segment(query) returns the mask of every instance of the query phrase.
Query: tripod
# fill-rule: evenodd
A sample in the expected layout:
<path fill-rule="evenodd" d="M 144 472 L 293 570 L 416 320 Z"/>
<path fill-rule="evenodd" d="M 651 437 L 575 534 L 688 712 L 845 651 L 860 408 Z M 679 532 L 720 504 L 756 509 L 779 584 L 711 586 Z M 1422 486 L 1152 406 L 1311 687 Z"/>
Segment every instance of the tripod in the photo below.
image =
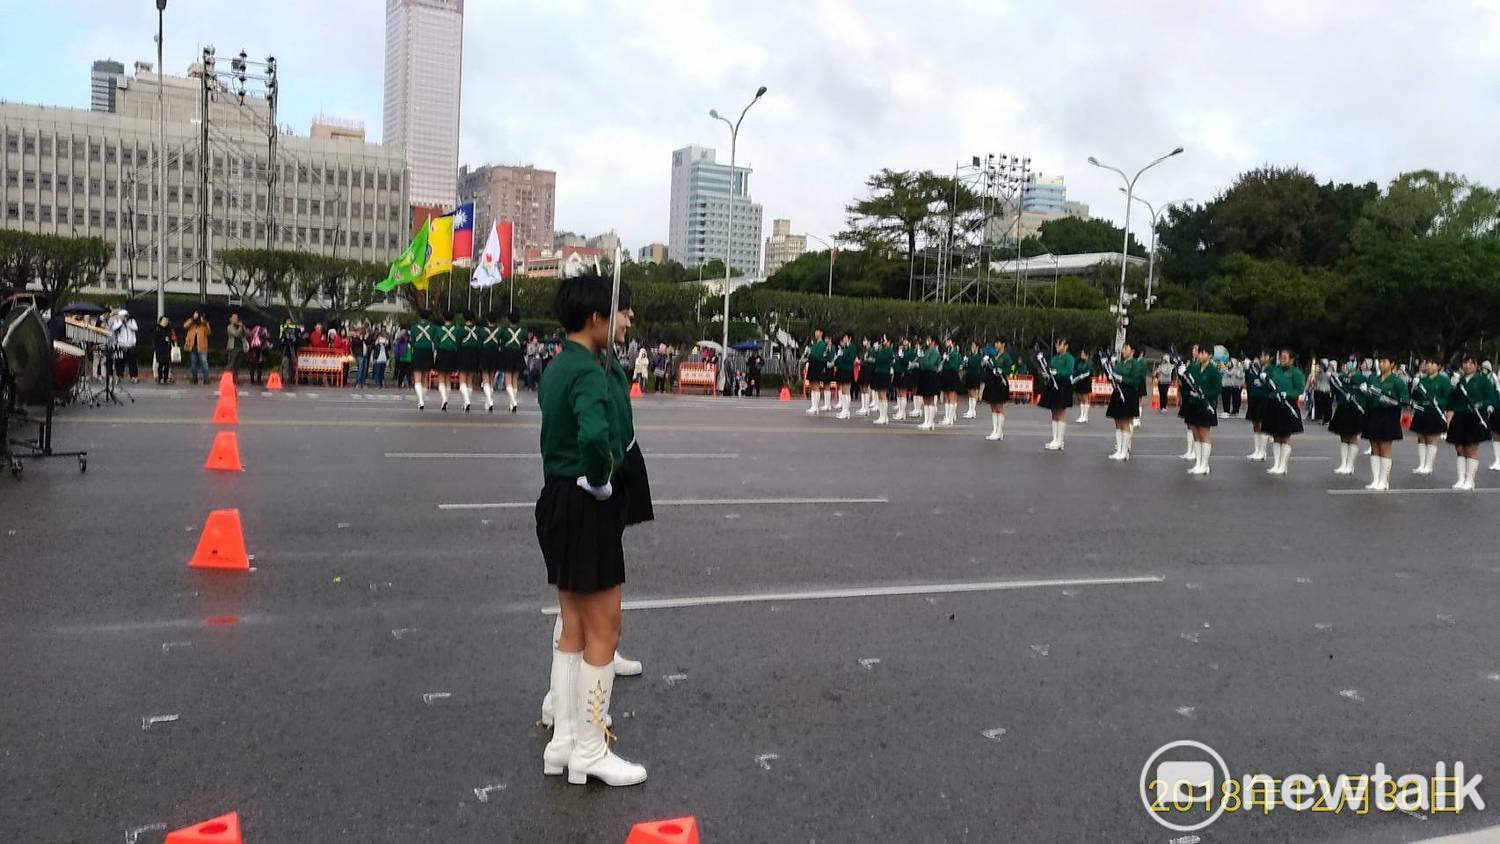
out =
<path fill-rule="evenodd" d="M 109 404 L 120 405 L 124 404 L 116 394 L 117 390 L 125 395 L 133 405 L 135 400 L 132 393 L 122 383 L 116 384 L 121 380 L 117 377 L 116 370 L 117 365 L 123 365 L 124 355 L 130 353 L 134 349 L 122 349 L 116 343 L 112 342 L 106 346 L 106 355 L 103 391 L 95 396 L 95 402 L 96 406 L 101 402 Z"/>

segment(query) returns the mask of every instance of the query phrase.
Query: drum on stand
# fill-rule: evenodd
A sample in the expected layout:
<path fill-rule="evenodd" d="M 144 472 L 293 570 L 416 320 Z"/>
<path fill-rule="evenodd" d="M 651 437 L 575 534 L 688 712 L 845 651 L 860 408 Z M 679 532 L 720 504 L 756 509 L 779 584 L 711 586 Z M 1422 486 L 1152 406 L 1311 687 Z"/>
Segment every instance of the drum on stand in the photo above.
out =
<path fill-rule="evenodd" d="M 70 395 L 84 373 L 87 356 L 84 349 L 70 343 L 54 339 L 53 387 L 54 393 L 58 397 Z"/>

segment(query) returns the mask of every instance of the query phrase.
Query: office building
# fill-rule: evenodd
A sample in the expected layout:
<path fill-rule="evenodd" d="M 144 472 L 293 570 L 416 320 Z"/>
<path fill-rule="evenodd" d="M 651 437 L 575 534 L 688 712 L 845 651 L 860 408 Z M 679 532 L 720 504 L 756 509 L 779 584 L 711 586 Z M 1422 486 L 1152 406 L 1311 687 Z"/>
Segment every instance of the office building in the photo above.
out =
<path fill-rule="evenodd" d="M 665 264 L 670 254 L 667 245 L 658 242 L 654 242 L 639 249 L 638 261 L 642 263 L 652 263 L 658 265 Z"/>
<path fill-rule="evenodd" d="M 214 255 L 225 249 L 262 248 L 294 250 L 381 263 L 390 262 L 409 242 L 405 173 L 401 151 L 349 138 L 318 139 L 279 132 L 274 162 L 268 161 L 265 100 L 250 95 L 242 106 L 236 97 L 217 94 L 210 110 L 209 154 L 202 153 L 199 118 L 203 79 L 159 76 L 140 64 L 136 76 L 118 79 L 114 112 L 0 102 L 0 227 L 39 233 L 103 238 L 112 256 L 99 282 L 102 290 L 131 292 L 154 289 L 157 272 L 155 244 L 165 240 L 168 291 L 219 294 L 228 293 Z M 164 84 L 167 186 L 165 239 L 156 233 L 162 198 L 157 188 L 157 84 Z"/>
<path fill-rule="evenodd" d="M 1065 214 L 1066 192 L 1064 177 L 1046 177 L 1039 174 L 1024 188 L 1022 200 L 1022 209 L 1024 213 L 1061 216 Z"/>
<path fill-rule="evenodd" d="M 672 168 L 668 249 L 673 259 L 686 266 L 698 266 L 715 259 L 722 261 L 729 250 L 731 198 L 734 210 L 731 267 L 749 276 L 759 275 L 763 208 L 750 199 L 748 183 L 751 168 L 716 163 L 715 150 L 693 145 L 672 152 Z"/>
<path fill-rule="evenodd" d="M 517 251 L 527 248 L 554 249 L 554 230 L 556 183 L 556 172 L 530 166 L 486 165 L 472 170 L 465 166 L 459 172 L 459 201 L 475 203 L 475 232 L 487 233 L 494 222 L 510 220 L 514 223 L 514 247 Z M 481 240 L 488 234 L 476 234 Z"/>
<path fill-rule="evenodd" d="M 569 245 L 556 249 L 528 249 L 524 252 L 522 275 L 533 278 L 569 278 L 590 270 L 600 273 L 603 262 L 612 259 L 612 253 L 606 255 L 601 248 Z"/>
<path fill-rule="evenodd" d="M 93 61 L 91 68 L 91 90 L 90 107 L 92 111 L 107 112 L 115 112 L 115 95 L 119 79 L 125 75 L 124 63 L 108 59 Z"/>
<path fill-rule="evenodd" d="M 765 275 L 769 277 L 807 251 L 807 239 L 805 235 L 792 234 L 790 221 L 785 219 L 773 220 L 773 233 L 765 242 Z"/>
<path fill-rule="evenodd" d="M 383 144 L 404 150 L 407 171 L 410 175 L 409 201 L 416 206 L 454 207 L 458 194 L 458 164 L 464 0 L 386 0 Z"/>

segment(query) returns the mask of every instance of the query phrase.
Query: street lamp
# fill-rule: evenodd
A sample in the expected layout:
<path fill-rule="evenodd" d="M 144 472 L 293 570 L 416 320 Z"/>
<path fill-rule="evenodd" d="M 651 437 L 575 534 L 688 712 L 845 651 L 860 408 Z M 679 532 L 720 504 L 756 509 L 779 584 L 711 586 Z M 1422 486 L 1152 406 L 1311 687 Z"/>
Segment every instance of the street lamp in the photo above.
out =
<path fill-rule="evenodd" d="M 833 273 L 834 262 L 836 255 L 835 249 L 832 244 L 815 235 L 807 234 L 803 236 L 811 238 L 824 245 L 828 250 L 830 255 L 828 281 L 828 297 L 832 297 Z"/>
<path fill-rule="evenodd" d="M 166 163 L 165 134 L 163 45 L 164 27 L 164 11 L 168 0 L 156 0 L 158 15 L 157 53 L 158 93 L 158 142 L 157 161 L 159 198 L 157 252 L 158 261 L 157 314 L 158 321 L 165 313 L 164 287 L 166 274 L 166 238 L 167 214 L 166 210 L 167 194 L 165 169 Z"/>
<path fill-rule="evenodd" d="M 1143 173 L 1165 160 L 1183 152 L 1183 147 L 1179 146 L 1172 151 L 1152 161 L 1137 171 L 1134 177 L 1129 177 L 1120 169 L 1102 163 L 1091 155 L 1087 162 L 1094 166 L 1113 171 L 1120 175 L 1125 184 L 1127 199 L 1122 250 L 1119 298 L 1117 316 L 1117 333 L 1114 347 L 1117 354 L 1125 342 L 1128 303 L 1125 285 L 1128 254 L 1130 211 L 1134 185 Z"/>
<path fill-rule="evenodd" d="M 1150 231 L 1151 241 L 1149 252 L 1148 273 L 1145 304 L 1146 310 L 1150 310 L 1155 298 L 1152 294 L 1154 283 L 1154 265 L 1157 248 L 1157 227 L 1159 223 L 1159 217 L 1164 214 L 1173 206 L 1192 202 L 1191 197 L 1167 202 L 1158 209 L 1153 206 L 1150 202 L 1139 196 L 1132 196 L 1133 199 L 1145 205 L 1151 214 L 1151 226 Z M 1125 188 L 1120 188 L 1120 192 L 1125 192 Z"/>
<path fill-rule="evenodd" d="M 721 366 L 721 386 L 727 383 L 726 369 L 729 347 L 729 337 L 732 242 L 735 208 L 735 172 L 738 129 L 747 112 L 767 91 L 766 86 L 760 86 L 752 99 L 742 111 L 738 119 L 732 123 L 712 108 L 709 113 L 711 118 L 723 121 L 731 130 L 731 151 L 729 197 L 728 236 L 726 240 L 723 342 Z"/>

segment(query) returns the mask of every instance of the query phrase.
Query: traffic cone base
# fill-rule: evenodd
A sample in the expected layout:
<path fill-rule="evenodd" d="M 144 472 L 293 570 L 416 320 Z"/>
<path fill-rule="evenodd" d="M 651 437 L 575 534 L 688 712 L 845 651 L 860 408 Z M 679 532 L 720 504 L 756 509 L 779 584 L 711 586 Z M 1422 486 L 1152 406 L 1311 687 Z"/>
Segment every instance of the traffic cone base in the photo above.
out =
<path fill-rule="evenodd" d="M 629 834 L 625 844 L 700 844 L 695 818 L 691 817 L 636 824 Z"/>
<path fill-rule="evenodd" d="M 273 371 L 268 377 L 265 384 L 266 391 L 279 391 L 283 389 L 283 384 L 279 372 Z"/>
<path fill-rule="evenodd" d="M 168 833 L 163 844 L 243 844 L 237 811 Z"/>
<path fill-rule="evenodd" d="M 789 389 L 787 386 L 783 385 L 780 390 L 779 397 L 779 402 L 792 402 L 792 397 Z"/>
<path fill-rule="evenodd" d="M 222 425 L 233 425 L 238 424 L 237 408 L 234 402 L 223 399 L 221 399 L 216 408 L 212 421 L 213 424 Z"/>
<path fill-rule="evenodd" d="M 237 445 L 237 437 L 234 432 L 226 431 L 217 434 L 204 468 L 211 470 L 239 472 L 244 470 Z"/>
<path fill-rule="evenodd" d="M 629 395 L 632 399 L 642 398 L 644 394 L 640 384 L 637 380 L 632 385 Z"/>
<path fill-rule="evenodd" d="M 237 509 L 213 510 L 209 515 L 194 555 L 189 564 L 193 568 L 248 570 L 250 566 L 244 543 L 240 514 Z"/>

